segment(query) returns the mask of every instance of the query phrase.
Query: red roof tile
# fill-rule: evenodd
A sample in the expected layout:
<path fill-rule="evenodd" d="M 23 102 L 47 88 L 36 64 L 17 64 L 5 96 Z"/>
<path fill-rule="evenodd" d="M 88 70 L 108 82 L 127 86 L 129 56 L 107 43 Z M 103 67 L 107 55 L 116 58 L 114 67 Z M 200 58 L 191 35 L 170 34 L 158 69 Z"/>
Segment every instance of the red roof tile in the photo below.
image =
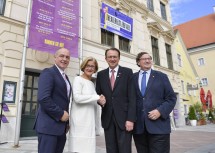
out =
<path fill-rule="evenodd" d="M 174 29 L 178 29 L 179 30 L 185 44 L 188 49 L 200 46 L 207 45 L 213 43 L 215 43 L 215 14 L 211 14 L 206 16 L 184 23 L 174 27 Z"/>

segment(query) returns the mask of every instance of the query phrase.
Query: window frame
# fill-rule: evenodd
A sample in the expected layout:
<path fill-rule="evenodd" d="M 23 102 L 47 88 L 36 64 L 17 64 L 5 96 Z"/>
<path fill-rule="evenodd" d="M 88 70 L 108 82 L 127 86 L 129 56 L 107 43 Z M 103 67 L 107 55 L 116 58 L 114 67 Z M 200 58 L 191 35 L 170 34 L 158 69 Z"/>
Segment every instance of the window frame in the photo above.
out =
<path fill-rule="evenodd" d="M 204 58 L 198 58 L 198 65 L 201 66 L 205 65 L 205 61 Z"/>
<path fill-rule="evenodd" d="M 171 49 L 171 45 L 170 45 L 166 43 L 165 44 L 166 52 L 167 60 L 167 64 L 169 69 L 173 70 L 173 62 Z"/>
<path fill-rule="evenodd" d="M 6 6 L 6 0 L 2 0 L 2 1 L 0 1 L 0 17 L 1 15 L 4 15 L 5 7 Z M 1 2 L 2 2 L 2 3 Z"/>
<path fill-rule="evenodd" d="M 160 59 L 159 52 L 158 39 L 152 36 L 151 37 L 151 44 L 152 50 L 153 60 L 156 65 L 160 65 Z"/>
<path fill-rule="evenodd" d="M 128 52 L 129 54 L 130 50 L 130 40 L 121 36 L 118 36 L 119 40 L 119 49 L 125 52 Z"/>
<path fill-rule="evenodd" d="M 154 12 L 154 9 L 153 0 L 147 0 L 147 7 L 150 11 Z"/>
<path fill-rule="evenodd" d="M 180 54 L 177 54 L 178 66 L 182 67 L 182 59 Z"/>
<path fill-rule="evenodd" d="M 202 78 L 201 80 L 202 86 L 208 86 L 208 79 L 206 78 Z"/>
<path fill-rule="evenodd" d="M 107 30 L 101 28 L 101 43 L 102 45 L 106 45 L 112 47 L 114 47 L 114 33 L 111 32 Z M 112 41 L 110 42 L 108 42 L 108 38 L 109 40 L 111 37 Z"/>
<path fill-rule="evenodd" d="M 164 3 L 160 2 L 160 7 L 162 20 L 163 19 L 167 21 L 167 16 L 166 9 L 166 5 Z"/>

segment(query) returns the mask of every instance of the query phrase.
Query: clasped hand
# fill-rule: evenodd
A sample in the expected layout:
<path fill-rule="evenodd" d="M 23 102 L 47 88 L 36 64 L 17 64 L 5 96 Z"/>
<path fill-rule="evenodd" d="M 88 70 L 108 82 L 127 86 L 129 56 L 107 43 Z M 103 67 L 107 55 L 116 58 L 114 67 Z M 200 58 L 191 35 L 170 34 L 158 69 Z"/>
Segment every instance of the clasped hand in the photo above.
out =
<path fill-rule="evenodd" d="M 100 97 L 98 101 L 99 105 L 100 104 L 103 108 L 106 103 L 106 97 L 105 99 L 104 95 L 100 95 Z"/>

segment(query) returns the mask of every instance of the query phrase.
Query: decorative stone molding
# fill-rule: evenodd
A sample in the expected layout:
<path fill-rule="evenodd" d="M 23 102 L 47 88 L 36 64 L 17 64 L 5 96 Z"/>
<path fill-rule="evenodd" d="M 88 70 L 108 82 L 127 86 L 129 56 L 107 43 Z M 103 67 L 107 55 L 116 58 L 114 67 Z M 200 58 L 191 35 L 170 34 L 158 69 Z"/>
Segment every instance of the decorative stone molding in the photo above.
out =
<path fill-rule="evenodd" d="M 162 25 L 163 25 L 169 29 L 172 29 L 172 27 L 171 23 L 165 20 L 164 20 L 155 13 L 150 11 L 149 12 L 148 16 L 152 18 L 154 20 L 158 22 Z"/>
<path fill-rule="evenodd" d="M 46 52 L 34 51 L 34 58 L 38 61 L 42 63 L 47 62 L 49 58 L 49 53 Z"/>
<path fill-rule="evenodd" d="M 164 29 L 162 27 L 158 22 L 149 22 L 151 23 L 147 23 L 147 26 L 151 34 L 153 32 L 151 31 L 156 31 L 160 37 L 160 33 L 162 33 Z"/>

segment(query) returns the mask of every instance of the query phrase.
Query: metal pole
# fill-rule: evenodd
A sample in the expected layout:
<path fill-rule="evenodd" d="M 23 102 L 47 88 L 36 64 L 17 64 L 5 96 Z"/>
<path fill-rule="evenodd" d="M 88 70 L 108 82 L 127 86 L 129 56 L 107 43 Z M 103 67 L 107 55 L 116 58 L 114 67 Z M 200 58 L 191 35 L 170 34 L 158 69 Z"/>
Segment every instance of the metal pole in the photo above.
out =
<path fill-rule="evenodd" d="M 82 10 L 83 4 L 83 0 L 80 0 L 80 37 L 79 35 L 80 41 L 80 45 L 79 60 L 79 61 L 80 66 L 83 60 L 83 8 Z M 81 74 L 81 68 L 79 71 L 79 74 Z"/>
<path fill-rule="evenodd" d="M 30 12 L 32 0 L 29 0 L 28 4 L 28 8 L 27 12 L 25 28 L 24 39 L 24 44 L 23 48 L 22 61 L 20 71 L 19 89 L 19 99 L 17 105 L 16 123 L 15 132 L 14 146 L 17 147 L 18 147 L 19 143 L 20 131 L 21 119 L 22 107 L 22 103 L 24 82 L 25 69 L 26 57 L 27 44 L 29 29 L 29 24 Z"/>

